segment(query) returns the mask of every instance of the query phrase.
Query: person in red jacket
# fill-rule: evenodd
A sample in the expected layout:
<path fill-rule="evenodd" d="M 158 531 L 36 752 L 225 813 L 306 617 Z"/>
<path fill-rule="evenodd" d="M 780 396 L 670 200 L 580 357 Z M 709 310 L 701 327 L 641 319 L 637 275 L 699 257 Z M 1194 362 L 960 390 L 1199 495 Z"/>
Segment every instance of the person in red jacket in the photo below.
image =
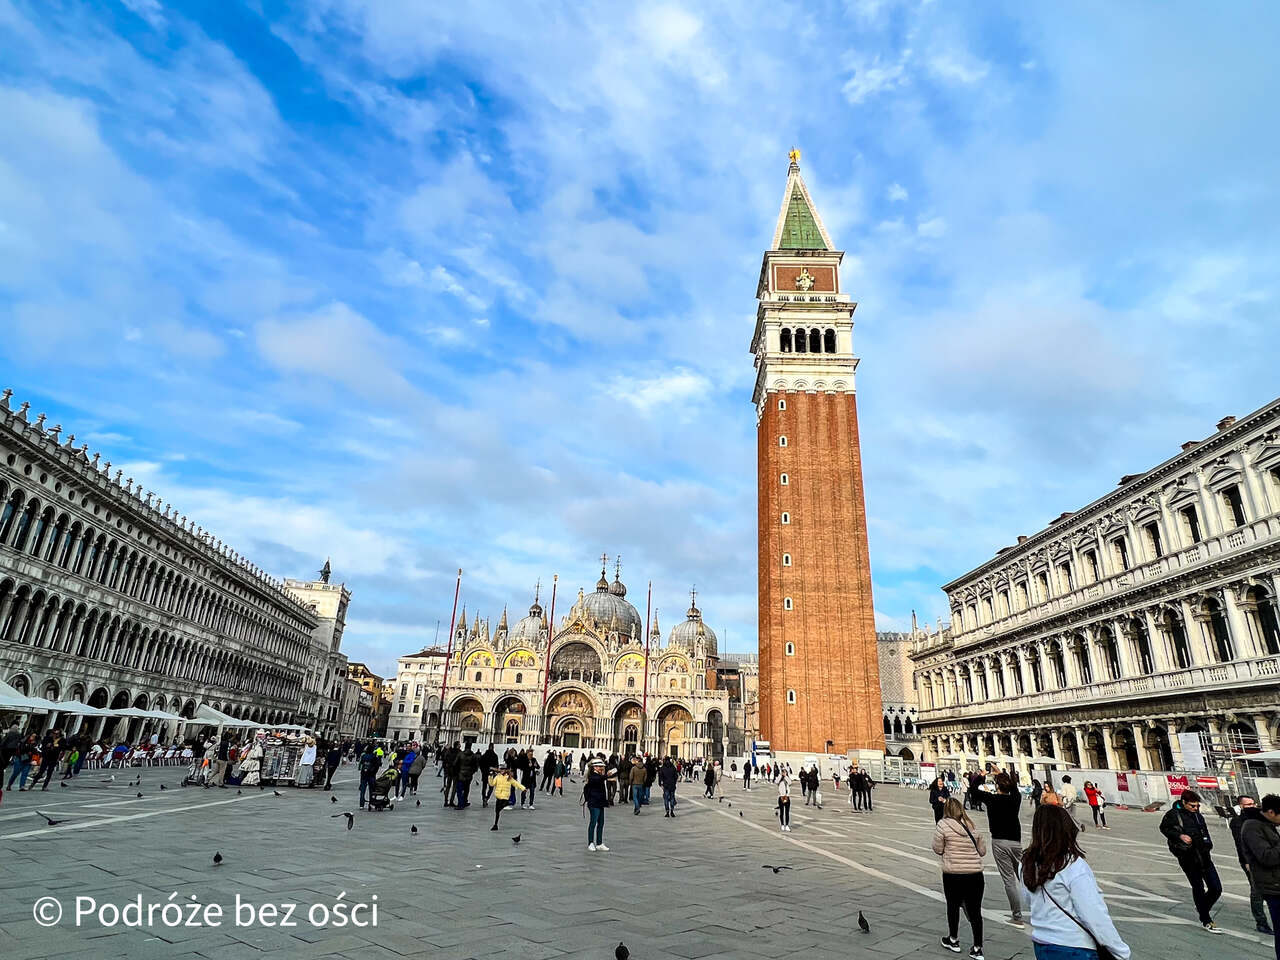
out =
<path fill-rule="evenodd" d="M 1104 812 L 1105 798 L 1092 782 L 1086 781 L 1084 785 L 1084 791 L 1088 803 L 1091 809 L 1095 828 L 1108 829 Z"/>

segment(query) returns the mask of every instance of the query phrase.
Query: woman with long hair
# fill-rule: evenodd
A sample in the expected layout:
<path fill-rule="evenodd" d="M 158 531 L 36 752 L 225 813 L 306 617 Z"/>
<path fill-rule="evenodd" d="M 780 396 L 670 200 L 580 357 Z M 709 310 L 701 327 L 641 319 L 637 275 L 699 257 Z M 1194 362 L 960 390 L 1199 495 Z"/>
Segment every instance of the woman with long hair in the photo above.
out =
<path fill-rule="evenodd" d="M 950 797 L 950 791 L 943 777 L 938 775 L 929 790 L 929 801 L 934 812 L 935 824 L 942 819 L 946 800 Z"/>
<path fill-rule="evenodd" d="M 942 877 L 947 909 L 948 933 L 940 943 L 955 954 L 962 950 L 957 936 L 960 910 L 962 906 L 973 931 L 973 945 L 969 953 L 970 960 L 985 960 L 982 948 L 983 932 L 982 903 L 984 888 L 983 861 L 987 848 L 985 839 L 965 811 L 961 799 L 951 796 L 944 801 L 942 818 L 936 822 L 932 844 L 933 851 L 942 858 Z"/>
<path fill-rule="evenodd" d="M 1077 841 L 1078 827 L 1069 813 L 1060 806 L 1043 805 L 1034 814 L 1031 840 L 1022 857 L 1022 881 L 1028 892 L 1032 938 L 1036 960 L 1099 960 L 1099 947 L 1104 947 L 1117 960 L 1129 960 L 1130 951 L 1113 924 L 1095 878 Z"/>

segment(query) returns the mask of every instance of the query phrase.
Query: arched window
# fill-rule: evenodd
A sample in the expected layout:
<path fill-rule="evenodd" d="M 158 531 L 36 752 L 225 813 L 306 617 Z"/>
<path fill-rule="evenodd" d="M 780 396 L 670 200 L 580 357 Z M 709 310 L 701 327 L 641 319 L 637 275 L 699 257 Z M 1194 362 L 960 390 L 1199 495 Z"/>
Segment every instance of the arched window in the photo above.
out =
<path fill-rule="evenodd" d="M 778 410 L 783 411 L 787 410 L 785 397 L 778 400 Z"/>
<path fill-rule="evenodd" d="M 890 720 L 888 716 L 883 716 L 883 723 L 884 733 L 887 738 L 892 734 L 892 729 Z"/>
<path fill-rule="evenodd" d="M 796 704 L 796 693 L 794 689 L 789 689 L 787 692 L 787 704 Z"/>
<path fill-rule="evenodd" d="M 6 542 L 14 525 L 15 518 L 18 514 L 23 500 L 23 493 L 16 489 L 5 503 L 3 511 L 0 515 L 0 543 Z"/>
<path fill-rule="evenodd" d="M 791 597 L 784 597 L 784 609 L 789 611 L 793 609 L 793 601 Z"/>
<path fill-rule="evenodd" d="M 784 553 L 782 559 L 782 564 L 784 567 L 788 567 L 792 565 L 792 561 L 790 553 Z"/>
<path fill-rule="evenodd" d="M 780 477 L 780 485 L 789 485 L 789 477 L 787 473 L 782 473 Z"/>
<path fill-rule="evenodd" d="M 781 522 L 784 526 L 790 524 L 790 516 L 788 512 L 784 512 L 781 516 Z"/>
<path fill-rule="evenodd" d="M 823 344 L 825 353 L 834 354 L 836 351 L 836 336 L 834 328 L 827 328 L 824 333 L 824 342 Z"/>
<path fill-rule="evenodd" d="M 628 688 L 634 688 L 635 684 L 635 678 L 632 676 L 628 676 L 626 684 Z"/>
<path fill-rule="evenodd" d="M 807 340 L 804 329 L 796 329 L 794 337 L 794 349 L 796 353 L 805 353 Z"/>
<path fill-rule="evenodd" d="M 816 328 L 809 330 L 809 352 L 814 353 L 821 353 L 821 332 Z"/>
<path fill-rule="evenodd" d="M 476 671 L 475 676 L 475 681 L 479 683 L 482 679 L 482 671 Z"/>
<path fill-rule="evenodd" d="M 795 646 L 793 642 L 787 642 L 785 648 L 785 652 L 787 656 L 795 656 Z"/>
<path fill-rule="evenodd" d="M 783 328 L 780 332 L 780 348 L 781 352 L 788 353 L 792 351 L 792 337 L 790 329 Z"/>
<path fill-rule="evenodd" d="M 518 671 L 515 675 L 514 682 L 518 684 L 522 683 L 522 673 Z"/>
<path fill-rule="evenodd" d="M 788 443 L 787 442 L 787 436 L 779 436 L 779 447 L 787 447 Z"/>

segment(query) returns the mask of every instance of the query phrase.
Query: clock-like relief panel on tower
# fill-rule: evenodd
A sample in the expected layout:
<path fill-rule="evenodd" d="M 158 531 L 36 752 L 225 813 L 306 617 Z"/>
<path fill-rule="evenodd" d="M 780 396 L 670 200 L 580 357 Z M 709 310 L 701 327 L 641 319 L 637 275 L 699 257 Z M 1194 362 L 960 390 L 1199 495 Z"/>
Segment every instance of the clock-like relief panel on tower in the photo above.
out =
<path fill-rule="evenodd" d="M 838 293 L 835 267 L 816 265 L 799 265 L 777 264 L 773 266 L 773 291 L 783 293 Z"/>

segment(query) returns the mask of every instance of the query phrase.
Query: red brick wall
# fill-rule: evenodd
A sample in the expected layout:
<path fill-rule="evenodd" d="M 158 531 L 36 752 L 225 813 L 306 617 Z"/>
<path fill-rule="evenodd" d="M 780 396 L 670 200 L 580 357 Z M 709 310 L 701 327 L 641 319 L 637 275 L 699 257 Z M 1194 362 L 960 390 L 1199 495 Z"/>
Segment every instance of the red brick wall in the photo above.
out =
<path fill-rule="evenodd" d="M 769 393 L 758 430 L 760 733 L 776 750 L 823 751 L 828 739 L 838 754 L 854 748 L 884 749 L 884 740 L 855 396 L 847 394 L 786 393 Z M 787 689 L 796 690 L 797 704 L 786 704 Z M 782 567 L 783 552 L 792 554 L 792 567 Z M 795 656 L 785 656 L 786 642 L 795 643 Z M 783 610 L 787 595 L 794 601 L 793 611 Z M 790 512 L 790 525 L 781 525 L 782 512 Z M 782 472 L 789 474 L 789 485 L 779 484 Z M 778 410 L 778 399 L 785 398 L 787 410 Z M 787 436 L 788 447 L 779 447 L 780 435 Z"/>

